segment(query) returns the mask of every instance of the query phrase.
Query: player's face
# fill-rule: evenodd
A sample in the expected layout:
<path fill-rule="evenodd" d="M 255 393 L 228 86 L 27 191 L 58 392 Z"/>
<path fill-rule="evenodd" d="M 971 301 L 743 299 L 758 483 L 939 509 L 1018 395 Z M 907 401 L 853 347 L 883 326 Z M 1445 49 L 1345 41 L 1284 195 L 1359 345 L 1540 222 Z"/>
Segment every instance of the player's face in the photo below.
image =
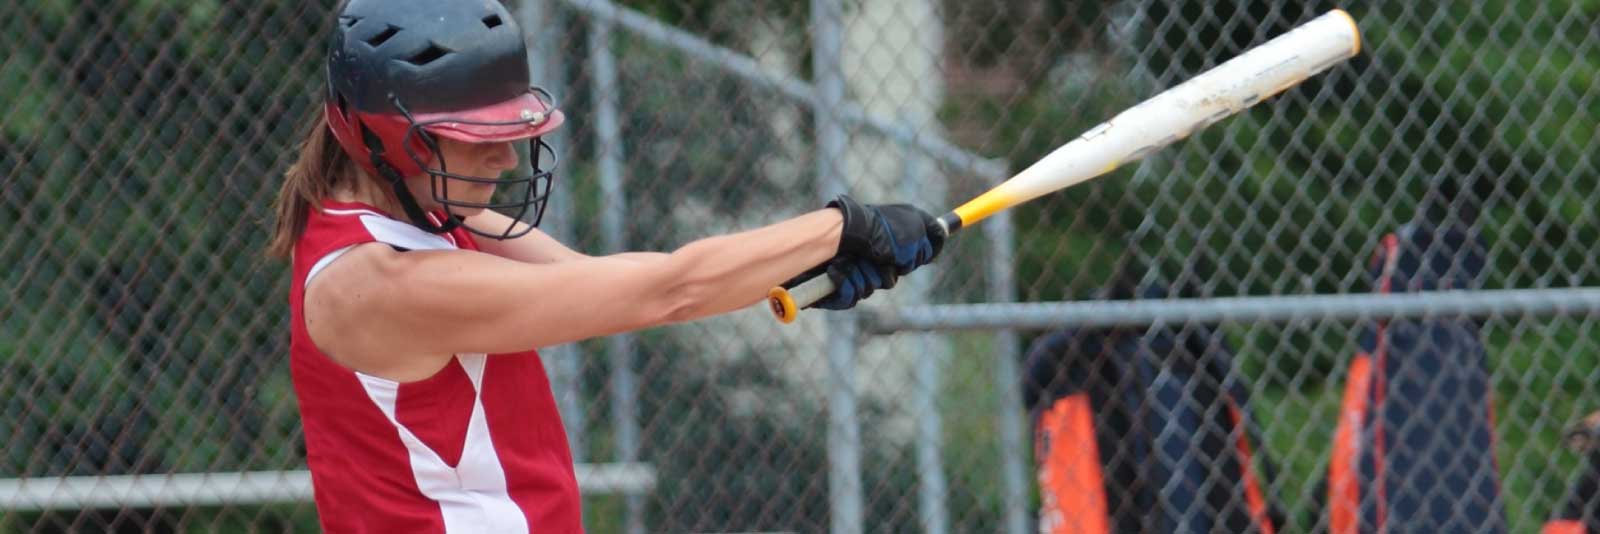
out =
<path fill-rule="evenodd" d="M 520 161 L 512 142 L 471 143 L 444 138 L 438 138 L 438 146 L 450 173 L 483 178 L 497 178 L 507 171 L 515 169 Z M 486 203 L 490 201 L 495 189 L 494 184 L 469 182 L 461 180 L 448 180 L 447 191 L 449 200 L 461 202 Z M 478 213 L 481 209 L 453 207 L 452 211 L 461 216 L 467 216 Z"/>

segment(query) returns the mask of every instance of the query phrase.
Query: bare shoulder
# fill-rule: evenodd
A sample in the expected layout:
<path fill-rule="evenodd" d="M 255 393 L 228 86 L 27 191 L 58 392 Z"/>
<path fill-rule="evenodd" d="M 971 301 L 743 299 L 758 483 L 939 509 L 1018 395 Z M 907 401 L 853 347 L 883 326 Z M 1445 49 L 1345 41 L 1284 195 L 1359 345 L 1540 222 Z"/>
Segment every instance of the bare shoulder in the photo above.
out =
<path fill-rule="evenodd" d="M 393 281 L 394 272 L 398 267 L 401 254 L 388 245 L 376 241 L 354 246 L 315 274 L 306 287 L 305 306 L 309 313 L 314 306 L 320 311 L 335 311 L 327 308 L 360 301 L 362 295 Z"/>
<path fill-rule="evenodd" d="M 305 288 L 303 307 L 305 325 L 312 340 L 322 352 L 339 363 L 356 371 L 401 381 L 423 378 L 430 375 L 450 355 L 406 354 L 407 339 L 396 337 L 393 318 L 397 312 L 393 295 L 407 291 L 406 265 L 411 258 L 385 244 L 373 242 L 354 246 L 316 274 Z"/>

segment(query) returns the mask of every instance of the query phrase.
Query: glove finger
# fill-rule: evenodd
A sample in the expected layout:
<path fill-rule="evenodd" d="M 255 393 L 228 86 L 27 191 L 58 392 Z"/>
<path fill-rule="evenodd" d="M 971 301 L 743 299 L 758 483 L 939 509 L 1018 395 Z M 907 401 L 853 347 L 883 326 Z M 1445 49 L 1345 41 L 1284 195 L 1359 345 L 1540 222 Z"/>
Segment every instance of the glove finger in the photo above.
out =
<path fill-rule="evenodd" d="M 829 268 L 830 274 L 836 274 L 838 279 L 837 285 L 840 289 L 838 292 L 841 309 L 848 308 L 866 296 L 866 292 L 870 290 L 860 271 L 855 265 L 854 261 L 842 258 L 838 258 L 830 262 Z"/>
<path fill-rule="evenodd" d="M 859 285 L 853 281 L 848 281 L 836 291 L 836 298 L 833 304 L 835 309 L 847 309 L 853 306 L 860 299 L 859 294 Z"/>
<path fill-rule="evenodd" d="M 891 289 L 896 286 L 898 279 L 900 275 L 893 266 L 889 265 L 879 264 L 870 266 L 877 274 L 881 282 L 879 287 L 883 289 Z"/>
<path fill-rule="evenodd" d="M 893 265 L 865 263 L 860 267 L 873 276 L 875 282 L 874 289 L 892 289 L 897 283 L 899 277 Z"/>
<path fill-rule="evenodd" d="M 925 238 L 919 243 L 918 254 L 918 266 L 925 265 L 931 261 L 933 257 L 933 246 L 931 240 Z"/>
<path fill-rule="evenodd" d="M 866 282 L 867 287 L 875 289 L 883 287 L 883 280 L 879 270 L 872 262 L 863 259 L 855 262 L 854 271 L 861 273 Z"/>
<path fill-rule="evenodd" d="M 835 292 L 814 304 L 815 307 L 832 310 L 840 310 L 847 309 L 853 306 L 856 301 L 860 299 L 856 298 L 857 286 L 845 276 L 842 283 L 836 281 L 836 287 Z"/>
<path fill-rule="evenodd" d="M 851 268 L 851 278 L 858 288 L 857 297 L 852 303 L 852 305 L 871 296 L 876 288 L 867 278 L 869 271 L 861 268 L 859 264 Z"/>

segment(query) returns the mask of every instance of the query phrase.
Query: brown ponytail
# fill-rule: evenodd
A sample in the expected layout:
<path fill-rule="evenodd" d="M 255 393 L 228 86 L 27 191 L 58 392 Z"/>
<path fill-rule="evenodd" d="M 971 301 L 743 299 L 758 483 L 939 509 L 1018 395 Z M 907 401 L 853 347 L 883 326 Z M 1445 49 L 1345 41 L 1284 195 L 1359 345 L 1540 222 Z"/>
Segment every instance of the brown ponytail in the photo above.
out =
<path fill-rule="evenodd" d="M 327 124 L 325 115 L 321 109 L 316 109 L 303 128 L 298 158 L 288 170 L 275 202 L 274 209 L 277 216 L 274 234 L 266 250 L 269 256 L 288 259 L 291 255 L 296 243 L 304 231 L 309 211 L 321 201 L 329 197 L 336 188 L 349 184 L 361 173 L 338 143 Z"/>

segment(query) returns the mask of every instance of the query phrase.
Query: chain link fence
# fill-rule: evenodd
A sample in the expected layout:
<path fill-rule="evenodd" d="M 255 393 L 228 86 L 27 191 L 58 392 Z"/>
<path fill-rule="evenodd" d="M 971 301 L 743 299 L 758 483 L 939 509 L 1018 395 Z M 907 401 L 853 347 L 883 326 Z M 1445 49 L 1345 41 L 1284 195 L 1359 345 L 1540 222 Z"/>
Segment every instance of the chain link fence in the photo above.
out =
<path fill-rule="evenodd" d="M 658 250 L 811 210 L 835 192 L 944 209 L 978 193 L 1102 120 L 1335 6 L 1352 12 L 1365 36 L 1362 56 L 1129 168 L 998 216 L 952 241 L 939 261 L 856 314 L 809 313 L 795 328 L 777 326 L 763 310 L 543 350 L 575 449 L 590 532 L 1006 532 L 1099 525 L 1113 531 L 1245 530 L 1229 514 L 1285 532 L 1372 528 L 1372 513 L 1398 530 L 1530 532 L 1569 509 L 1586 453 L 1562 448 L 1563 431 L 1597 408 L 1597 305 L 1600 178 L 1600 4 L 1583 0 L 1290 2 L 1247 0 L 809 0 L 523 0 L 508 3 L 528 36 L 536 80 L 560 98 L 570 122 L 555 141 L 563 161 L 546 229 L 581 251 Z M 140 0 L 90 3 L 50 0 L 0 6 L 0 225 L 0 289 L 0 532 L 316 532 L 289 372 L 286 266 L 261 254 L 270 226 L 269 202 L 294 152 L 296 125 L 320 104 L 322 53 L 333 1 Z M 1088 391 L 1090 434 L 1050 434 L 1062 400 Z M 1093 487 L 1099 502 L 1062 502 L 1055 489 Z M 1101 468 L 1088 483 L 1066 464 Z M 964 306 L 1009 301 L 1058 305 Z"/>

